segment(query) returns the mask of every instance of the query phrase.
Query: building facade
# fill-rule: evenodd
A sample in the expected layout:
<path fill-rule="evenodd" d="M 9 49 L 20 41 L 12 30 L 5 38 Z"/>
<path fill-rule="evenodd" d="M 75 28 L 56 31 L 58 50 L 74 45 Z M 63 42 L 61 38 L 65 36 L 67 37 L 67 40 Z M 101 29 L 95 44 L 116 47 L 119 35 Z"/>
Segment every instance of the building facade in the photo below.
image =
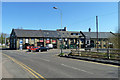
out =
<path fill-rule="evenodd" d="M 12 29 L 12 31 L 10 35 L 10 48 L 13 49 L 18 49 L 23 48 L 21 49 L 26 49 L 26 47 L 30 45 L 33 46 L 42 46 L 44 47 L 48 45 L 46 44 L 53 44 L 53 47 L 56 48 L 61 48 L 61 47 L 69 49 L 74 48 L 85 48 L 89 46 L 90 49 L 90 47 L 93 48 L 97 48 L 96 43 L 97 43 L 96 32 L 89 32 L 91 31 L 85 32 L 81 32 L 83 31 L 78 32 L 70 31 L 66 31 L 66 27 L 65 30 L 62 31 L 58 30 L 55 31 L 51 30 L 32 30 L 16 29 Z M 109 32 L 99 32 L 98 47 L 99 48 L 107 48 L 109 47 L 108 43 L 109 45 L 109 37 L 114 35 Z"/>

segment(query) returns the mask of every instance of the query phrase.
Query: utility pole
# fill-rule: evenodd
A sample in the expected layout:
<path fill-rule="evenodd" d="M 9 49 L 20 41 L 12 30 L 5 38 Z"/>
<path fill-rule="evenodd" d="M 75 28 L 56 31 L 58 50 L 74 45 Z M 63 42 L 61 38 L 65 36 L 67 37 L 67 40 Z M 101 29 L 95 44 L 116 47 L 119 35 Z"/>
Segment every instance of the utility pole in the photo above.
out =
<path fill-rule="evenodd" d="M 96 34 L 97 38 L 97 53 L 98 51 L 98 16 L 96 16 L 96 32 L 97 36 Z"/>

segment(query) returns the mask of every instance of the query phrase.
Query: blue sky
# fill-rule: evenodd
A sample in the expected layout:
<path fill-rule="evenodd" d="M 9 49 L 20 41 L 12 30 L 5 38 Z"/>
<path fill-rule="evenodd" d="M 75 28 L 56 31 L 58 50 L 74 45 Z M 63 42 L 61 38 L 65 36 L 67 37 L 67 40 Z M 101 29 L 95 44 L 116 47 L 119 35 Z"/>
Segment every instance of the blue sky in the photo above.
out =
<path fill-rule="evenodd" d="M 95 32 L 96 31 L 95 18 L 97 15 L 99 19 L 99 32 L 111 32 L 109 31 L 115 32 L 117 31 L 118 23 L 118 3 L 116 2 L 3 2 L 2 5 L 2 32 L 10 34 L 12 28 L 18 29 L 17 28 L 29 29 L 40 30 L 38 29 L 49 30 L 55 30 L 59 28 L 61 28 L 61 24 L 60 11 L 58 10 L 53 9 L 52 7 L 56 6 L 62 10 L 63 17 L 62 15 L 62 17 L 63 27 L 67 27 L 67 30 L 70 31 L 83 31 L 87 32 L 89 27 L 90 29 L 91 27 L 91 31 Z"/>

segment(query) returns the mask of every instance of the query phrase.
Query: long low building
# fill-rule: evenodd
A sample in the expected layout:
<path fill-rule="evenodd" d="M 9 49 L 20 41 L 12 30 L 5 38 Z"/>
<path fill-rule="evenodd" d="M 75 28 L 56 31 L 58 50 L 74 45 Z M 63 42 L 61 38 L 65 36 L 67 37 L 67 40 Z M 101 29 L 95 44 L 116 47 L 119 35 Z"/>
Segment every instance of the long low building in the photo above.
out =
<path fill-rule="evenodd" d="M 113 36 L 114 36 L 114 34 L 110 32 L 99 32 L 98 35 L 98 39 L 96 35 L 97 35 L 96 32 L 91 32 L 90 28 L 88 32 L 84 32 L 80 31 L 81 32 L 70 31 L 66 31 L 66 27 L 63 29 L 57 29 L 56 31 L 54 30 L 33 30 L 17 29 L 12 29 L 12 31 L 10 35 L 10 48 L 13 49 L 19 49 L 21 48 L 26 49 L 26 47 L 30 45 L 33 46 L 44 46 L 44 47 L 48 45 L 46 44 L 53 44 L 53 47 L 56 48 L 60 48 L 62 46 L 64 48 L 69 48 L 67 49 L 74 48 L 84 48 L 89 46 L 89 47 L 93 48 L 97 48 L 96 44 L 97 45 L 98 45 L 98 48 L 108 48 L 110 43 L 109 38 Z M 113 47 L 112 43 L 110 47 Z M 97 42 L 98 40 L 98 43 Z"/>

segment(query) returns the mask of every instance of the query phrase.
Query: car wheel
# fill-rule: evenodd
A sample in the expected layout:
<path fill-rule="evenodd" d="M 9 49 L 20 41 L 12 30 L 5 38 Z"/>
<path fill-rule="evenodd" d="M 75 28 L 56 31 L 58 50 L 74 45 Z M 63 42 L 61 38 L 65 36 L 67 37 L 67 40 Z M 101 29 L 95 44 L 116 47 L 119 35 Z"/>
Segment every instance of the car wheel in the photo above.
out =
<path fill-rule="evenodd" d="M 41 50 L 38 51 L 41 52 Z"/>

